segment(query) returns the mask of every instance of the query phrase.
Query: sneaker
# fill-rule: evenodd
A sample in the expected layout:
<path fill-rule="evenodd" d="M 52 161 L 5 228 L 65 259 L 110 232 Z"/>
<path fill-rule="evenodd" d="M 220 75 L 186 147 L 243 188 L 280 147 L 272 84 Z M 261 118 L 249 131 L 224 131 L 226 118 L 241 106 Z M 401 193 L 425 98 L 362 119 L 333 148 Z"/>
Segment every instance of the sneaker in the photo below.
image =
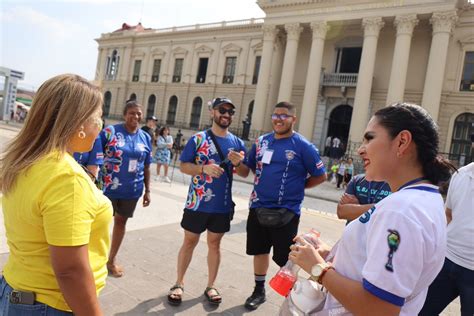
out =
<path fill-rule="evenodd" d="M 158 175 L 154 177 L 154 181 L 156 182 L 160 180 L 160 177 Z"/>
<path fill-rule="evenodd" d="M 258 289 L 256 286 L 251 296 L 247 298 L 244 307 L 250 310 L 256 310 L 259 306 L 260 305 L 266 301 L 265 290 L 266 289 Z"/>
<path fill-rule="evenodd" d="M 163 182 L 170 183 L 171 183 L 171 182 L 170 178 L 166 176 L 167 177 L 163 177 Z"/>

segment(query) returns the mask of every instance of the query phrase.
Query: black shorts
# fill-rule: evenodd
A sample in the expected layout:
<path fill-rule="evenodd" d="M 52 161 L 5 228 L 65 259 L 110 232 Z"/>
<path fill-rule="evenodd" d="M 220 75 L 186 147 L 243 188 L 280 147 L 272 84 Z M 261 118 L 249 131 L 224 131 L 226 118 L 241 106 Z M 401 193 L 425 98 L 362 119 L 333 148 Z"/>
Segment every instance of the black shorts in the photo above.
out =
<path fill-rule="evenodd" d="M 299 216 L 294 216 L 292 220 L 286 225 L 282 227 L 276 228 L 263 227 L 259 223 L 254 209 L 250 209 L 246 227 L 247 233 L 246 253 L 249 255 L 254 255 L 269 254 L 272 246 L 273 248 L 273 261 L 280 266 L 284 266 L 287 261 L 290 250 L 289 248 L 293 243 L 293 239 L 297 234 L 299 222 Z"/>
<path fill-rule="evenodd" d="M 114 216 L 116 214 L 122 215 L 121 216 L 129 218 L 133 217 L 134 212 L 138 201 L 138 199 L 115 199 L 109 198 L 112 203 Z"/>
<path fill-rule="evenodd" d="M 184 209 L 183 217 L 181 223 L 181 227 L 184 229 L 197 234 L 200 234 L 206 230 L 215 233 L 224 233 L 230 230 L 230 213 L 209 213 Z"/>

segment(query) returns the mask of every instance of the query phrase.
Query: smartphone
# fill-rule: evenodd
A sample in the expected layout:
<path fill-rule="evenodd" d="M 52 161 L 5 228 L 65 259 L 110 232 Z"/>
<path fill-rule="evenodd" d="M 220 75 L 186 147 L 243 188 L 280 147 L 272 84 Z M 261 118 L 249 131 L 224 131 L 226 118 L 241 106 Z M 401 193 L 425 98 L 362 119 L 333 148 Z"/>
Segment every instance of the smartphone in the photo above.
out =
<path fill-rule="evenodd" d="M 9 299 L 11 304 L 17 304 L 34 305 L 35 301 L 35 294 L 34 292 L 22 291 L 14 290 L 10 293 L 10 297 Z"/>

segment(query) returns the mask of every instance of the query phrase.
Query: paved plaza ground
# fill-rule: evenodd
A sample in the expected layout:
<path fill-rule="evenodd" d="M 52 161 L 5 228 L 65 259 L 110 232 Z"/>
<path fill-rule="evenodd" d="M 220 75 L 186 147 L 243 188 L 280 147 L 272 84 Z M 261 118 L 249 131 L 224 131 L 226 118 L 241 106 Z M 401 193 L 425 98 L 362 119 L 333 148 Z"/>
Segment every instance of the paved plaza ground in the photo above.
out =
<path fill-rule="evenodd" d="M 100 302 L 106 315 L 126 316 L 155 315 L 276 315 L 283 299 L 267 286 L 267 302 L 256 311 L 250 312 L 243 307 L 244 300 L 251 294 L 254 285 L 252 267 L 252 258 L 245 254 L 245 229 L 248 201 L 251 185 L 246 181 L 239 179 L 234 186 L 234 199 L 237 205 L 231 231 L 224 236 L 222 243 L 222 261 L 216 285 L 223 297 L 223 303 L 217 308 L 209 306 L 203 294 L 207 281 L 207 248 L 204 234 L 196 248 L 185 281 L 185 292 L 182 306 L 173 307 L 166 303 L 167 290 L 175 283 L 177 254 L 184 235 L 179 224 L 190 178 L 182 175 L 177 169 L 173 172 L 172 183 L 152 182 L 152 202 L 149 208 L 138 207 L 134 218 L 129 221 L 127 234 L 118 257 L 119 261 L 125 268 L 125 275 L 120 279 L 108 278 L 106 287 L 100 296 Z M 335 215 L 336 203 L 342 192 L 328 182 L 316 188 L 308 191 L 301 218 L 300 233 L 314 228 L 320 231 L 324 240 L 331 244 L 338 240 L 344 228 L 344 221 L 338 220 Z M 8 141 L 18 132 L 19 126 L 0 124 L 0 145 L 3 152 Z M 0 269 L 4 264 L 8 255 L 3 222 L 3 216 L 0 212 Z M 459 300 L 455 300 L 442 315 L 459 315 Z M 277 271 L 276 264 L 271 263 L 268 279 Z"/>

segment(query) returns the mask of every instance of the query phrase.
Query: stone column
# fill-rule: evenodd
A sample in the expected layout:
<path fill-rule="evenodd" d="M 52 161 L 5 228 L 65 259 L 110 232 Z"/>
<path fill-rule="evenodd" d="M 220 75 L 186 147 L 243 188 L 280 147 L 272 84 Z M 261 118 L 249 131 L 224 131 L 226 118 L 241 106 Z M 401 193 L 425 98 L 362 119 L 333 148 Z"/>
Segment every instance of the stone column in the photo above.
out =
<path fill-rule="evenodd" d="M 151 60 L 152 56 L 151 51 L 151 47 L 149 47 L 146 51 L 145 55 L 143 59 L 142 67 L 140 75 L 141 77 L 141 81 L 145 83 L 149 83 L 151 80 L 151 71 L 152 71 L 151 67 L 152 67 L 150 63 L 152 62 Z"/>
<path fill-rule="evenodd" d="M 372 85 L 378 38 L 380 30 L 384 25 L 384 23 L 380 17 L 376 17 L 372 18 L 364 18 L 362 22 L 364 30 L 364 38 L 361 59 L 359 69 L 358 78 L 350 127 L 349 138 L 350 142 L 361 142 L 369 117 L 369 105 Z"/>
<path fill-rule="evenodd" d="M 403 101 L 409 57 L 412 37 L 414 27 L 419 23 L 415 13 L 411 15 L 399 16 L 395 18 L 394 24 L 397 28 L 397 32 L 391 71 L 386 103 L 391 104 L 395 102 Z"/>
<path fill-rule="evenodd" d="M 317 100 L 321 75 L 321 71 L 325 37 L 329 27 L 326 21 L 319 21 L 317 22 L 312 22 L 311 26 L 313 34 L 310 55 L 303 99 L 302 110 L 300 117 L 299 132 L 309 140 L 312 141 L 315 114 L 317 109 Z"/>
<path fill-rule="evenodd" d="M 217 50 L 213 51 L 209 59 L 209 63 L 208 66 L 209 70 L 207 75 L 208 79 L 207 81 L 211 84 L 217 84 L 217 70 L 221 52 L 222 41 L 219 41 L 217 45 Z"/>
<path fill-rule="evenodd" d="M 435 12 L 429 21 L 433 26 L 433 32 L 429 58 L 424 87 L 422 101 L 422 105 L 430 114 L 435 121 L 437 121 L 444 78 L 449 41 L 451 32 L 455 25 L 458 19 L 457 15 L 455 11 L 451 11 L 447 12 Z"/>
<path fill-rule="evenodd" d="M 281 80 L 281 76 L 284 54 L 284 46 L 286 42 L 286 38 L 284 38 L 283 34 L 281 34 L 275 38 L 274 48 L 271 69 L 270 86 L 269 91 L 269 95 L 266 106 L 264 120 L 263 131 L 267 132 L 272 130 L 272 122 L 270 116 L 273 112 L 273 106 L 277 103 L 279 90 L 279 84 Z"/>
<path fill-rule="evenodd" d="M 103 48 L 99 48 L 96 70 L 95 81 L 100 82 L 104 81 L 105 77 L 106 58 L 107 50 Z"/>
<path fill-rule="evenodd" d="M 287 40 L 284 60 L 282 73 L 280 85 L 280 89 L 278 97 L 278 101 L 286 101 L 290 102 L 292 92 L 294 75 L 296 62 L 297 51 L 299 40 L 300 34 L 303 29 L 299 23 L 294 23 L 285 25 L 285 29 L 287 32 Z"/>
<path fill-rule="evenodd" d="M 166 50 L 166 52 L 162 60 L 161 71 L 160 69 L 161 74 L 159 78 L 159 82 L 163 83 L 167 83 L 171 82 L 170 77 L 173 75 L 170 75 L 169 70 L 170 66 L 169 65 L 171 62 L 171 51 L 173 43 L 170 41 Z"/>
<path fill-rule="evenodd" d="M 263 39 L 263 43 L 262 56 L 256 92 L 253 115 L 252 116 L 252 129 L 258 131 L 262 131 L 265 118 L 264 118 L 268 95 L 268 86 L 269 82 L 274 43 L 277 32 L 275 25 L 264 25 L 262 28 L 264 34 Z"/>
<path fill-rule="evenodd" d="M 130 73 L 129 68 L 130 70 L 130 65 L 132 49 L 129 45 L 122 50 L 123 52 L 122 56 L 120 57 L 120 61 L 122 65 L 120 80 L 127 82 L 131 81 Z"/>

